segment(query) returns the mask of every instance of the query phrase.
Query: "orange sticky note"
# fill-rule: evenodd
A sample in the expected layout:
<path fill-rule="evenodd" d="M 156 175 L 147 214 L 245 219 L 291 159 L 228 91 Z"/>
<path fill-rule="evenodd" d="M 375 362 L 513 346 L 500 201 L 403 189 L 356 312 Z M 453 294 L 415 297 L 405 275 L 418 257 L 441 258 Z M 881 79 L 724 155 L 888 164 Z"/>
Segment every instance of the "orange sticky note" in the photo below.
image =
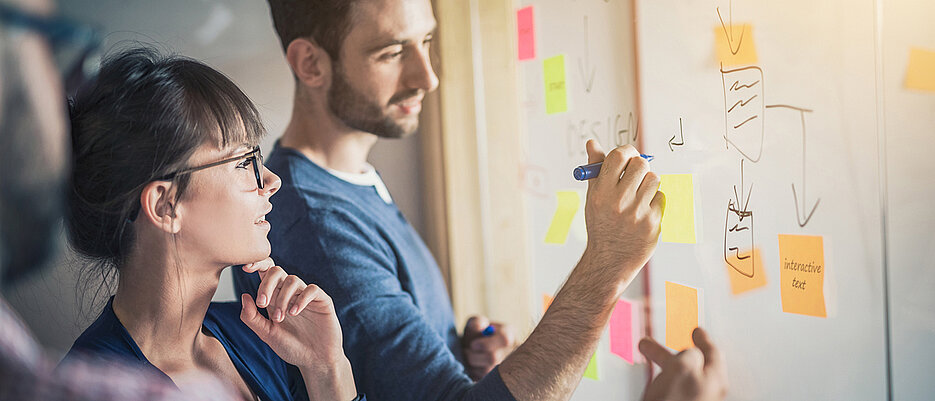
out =
<path fill-rule="evenodd" d="M 766 275 L 759 249 L 754 249 L 751 251 L 737 251 L 733 253 L 729 253 L 726 260 L 726 266 L 731 288 L 732 294 L 736 295 L 766 286 Z"/>
<path fill-rule="evenodd" d="M 778 238 L 780 259 L 782 310 L 786 312 L 819 317 L 826 317 L 825 303 L 823 291 L 823 285 L 825 269 L 823 247 L 823 240 L 822 236 L 788 235 L 779 234 Z"/>
<path fill-rule="evenodd" d="M 535 39 L 533 7 L 530 5 L 517 11 L 518 57 L 519 60 L 526 60 L 535 58 Z"/>
<path fill-rule="evenodd" d="M 691 335 L 692 331 L 698 326 L 698 300 L 697 289 L 666 281 L 665 286 L 666 308 L 666 345 L 678 352 L 693 346 Z"/>
<path fill-rule="evenodd" d="M 914 89 L 935 92 L 935 51 L 923 50 L 924 49 L 912 48 L 910 53 L 905 82 L 906 89 Z"/>
<path fill-rule="evenodd" d="M 758 60 L 754 42 L 753 31 L 753 27 L 751 24 L 733 25 L 723 25 L 719 24 L 714 28 L 716 55 L 718 62 L 724 67 L 728 67 L 744 65 L 755 65 Z"/>
<path fill-rule="evenodd" d="M 553 300 L 552 296 L 548 294 L 543 294 L 543 316 L 547 310 L 550 306 Z"/>

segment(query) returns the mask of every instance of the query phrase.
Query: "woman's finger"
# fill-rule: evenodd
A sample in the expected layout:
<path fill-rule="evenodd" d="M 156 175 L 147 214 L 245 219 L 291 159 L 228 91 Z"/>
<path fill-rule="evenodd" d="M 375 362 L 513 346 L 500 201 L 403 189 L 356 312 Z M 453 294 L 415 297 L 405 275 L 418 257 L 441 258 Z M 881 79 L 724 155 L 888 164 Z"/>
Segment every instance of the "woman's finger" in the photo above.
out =
<path fill-rule="evenodd" d="M 273 301 L 273 311 L 271 314 L 273 320 L 279 322 L 283 321 L 297 291 L 300 291 L 304 289 L 306 285 L 301 279 L 293 275 L 288 275 L 283 281 Z"/>
<path fill-rule="evenodd" d="M 275 266 L 274 261 L 270 258 L 263 259 L 264 260 L 247 264 L 242 267 L 243 271 L 248 273 L 252 273 L 257 271 L 261 271 L 261 276 L 262 278 L 262 273 L 270 269 Z"/>
<path fill-rule="evenodd" d="M 275 266 L 267 270 L 265 274 L 261 272 L 261 282 L 258 288 L 256 305 L 259 307 L 264 308 L 268 307 L 274 298 L 274 294 L 287 275 L 281 267 Z"/>
<path fill-rule="evenodd" d="M 313 301 L 315 302 L 314 311 L 320 313 L 334 313 L 333 303 L 330 297 L 322 290 L 318 286 L 310 283 L 301 293 L 290 311 L 291 314 L 294 311 L 293 315 L 297 315 L 308 307 Z"/>

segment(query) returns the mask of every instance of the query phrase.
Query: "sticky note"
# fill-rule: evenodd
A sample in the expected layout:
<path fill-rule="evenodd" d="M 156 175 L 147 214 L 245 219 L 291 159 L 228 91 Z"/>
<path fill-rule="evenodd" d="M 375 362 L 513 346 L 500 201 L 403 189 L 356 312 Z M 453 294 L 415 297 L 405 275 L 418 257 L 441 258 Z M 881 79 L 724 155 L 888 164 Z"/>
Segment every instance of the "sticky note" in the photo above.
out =
<path fill-rule="evenodd" d="M 910 53 L 905 82 L 906 89 L 914 89 L 935 92 L 935 51 L 913 48 Z"/>
<path fill-rule="evenodd" d="M 598 368 L 597 357 L 597 351 L 592 356 L 586 369 L 583 377 L 593 380 L 599 380 Z"/>
<path fill-rule="evenodd" d="M 558 191 L 557 196 L 558 204 L 545 237 L 545 243 L 552 244 L 563 244 L 566 242 L 571 224 L 578 209 L 580 204 L 580 197 L 577 191 Z"/>
<path fill-rule="evenodd" d="M 823 240 L 822 236 L 788 235 L 779 234 L 778 238 L 780 259 L 780 286 L 783 312 L 800 314 L 819 317 L 826 317 L 825 303 L 823 289 L 825 268 L 823 246 Z"/>
<path fill-rule="evenodd" d="M 619 356 L 631 365 L 634 363 L 633 352 L 633 333 L 632 304 L 625 300 L 619 299 L 610 317 L 610 344 L 611 352 Z"/>
<path fill-rule="evenodd" d="M 518 60 L 526 60 L 535 58 L 535 37 L 533 11 L 533 6 L 528 6 L 517 11 L 517 27 L 518 49 Z"/>
<path fill-rule="evenodd" d="M 753 65 L 757 63 L 757 53 L 755 47 L 753 32 L 753 27 L 751 24 L 733 25 L 725 25 L 719 24 L 714 28 L 716 55 L 718 61 L 723 67 L 727 67 L 745 65 Z"/>
<path fill-rule="evenodd" d="M 696 243 L 695 228 L 695 217 L 692 174 L 672 174 L 670 175 L 662 175 L 659 190 L 665 194 L 666 201 L 665 208 L 661 224 L 661 241 L 679 243 Z"/>
<path fill-rule="evenodd" d="M 698 298 L 696 289 L 667 281 L 665 285 L 666 309 L 666 346 L 679 352 L 693 346 L 691 335 L 692 331 L 698 326 Z"/>
<path fill-rule="evenodd" d="M 553 114 L 567 111 L 567 94 L 564 55 L 559 55 L 543 60 L 546 106 L 546 110 L 547 114 Z"/>
<path fill-rule="evenodd" d="M 550 306 L 553 301 L 553 297 L 551 295 L 547 294 L 543 294 L 543 306 L 542 308 L 543 312 L 543 316 L 547 310 Z"/>
<path fill-rule="evenodd" d="M 732 294 L 737 295 L 759 288 L 763 287 L 767 284 L 766 275 L 766 271 L 763 265 L 759 249 L 756 248 L 751 251 L 737 251 L 728 254 L 725 266 L 726 266 Z"/>

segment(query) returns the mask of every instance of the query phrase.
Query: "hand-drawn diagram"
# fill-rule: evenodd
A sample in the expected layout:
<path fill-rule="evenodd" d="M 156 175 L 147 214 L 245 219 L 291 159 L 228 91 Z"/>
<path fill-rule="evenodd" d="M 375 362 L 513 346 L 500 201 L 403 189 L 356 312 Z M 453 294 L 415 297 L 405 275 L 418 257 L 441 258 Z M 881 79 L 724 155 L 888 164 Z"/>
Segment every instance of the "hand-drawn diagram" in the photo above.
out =
<path fill-rule="evenodd" d="M 821 200 L 820 198 L 816 200 L 809 211 L 806 196 L 806 179 L 807 175 L 806 160 L 806 145 L 807 139 L 806 114 L 812 112 L 812 110 L 788 105 L 778 104 L 776 105 L 767 105 L 766 109 L 782 109 L 791 110 L 797 113 L 800 119 L 801 123 L 802 153 L 802 182 L 800 188 L 801 192 L 797 192 L 795 183 L 791 183 L 793 198 L 795 205 L 797 222 L 800 227 L 806 226 L 814 214 Z M 799 200 L 801 198 L 801 210 Z"/>
<path fill-rule="evenodd" d="M 765 126 L 764 109 L 763 71 L 759 67 L 753 66 L 725 70 L 722 65 L 720 70 L 724 92 L 725 106 L 725 133 L 724 138 L 727 144 L 731 145 L 746 158 L 754 163 L 760 160 L 762 153 Z"/>
<path fill-rule="evenodd" d="M 756 273 L 756 258 L 752 258 L 755 247 L 754 238 L 753 212 L 749 208 L 749 204 L 753 187 L 752 183 L 745 197 L 744 195 L 745 185 L 744 187 L 743 159 L 741 159 L 741 180 L 739 192 L 736 185 L 733 186 L 734 197 L 728 201 L 725 223 L 723 255 L 725 262 L 736 271 L 747 278 L 754 278 Z"/>
<path fill-rule="evenodd" d="M 782 104 L 767 105 L 765 101 L 764 80 L 764 72 L 759 66 L 751 65 L 727 69 L 721 64 L 720 69 L 725 102 L 725 132 L 724 137 L 728 149 L 732 146 L 746 159 L 755 163 L 759 161 L 762 155 L 765 132 L 766 118 L 766 109 L 786 109 L 796 111 L 801 122 L 802 132 L 802 184 L 798 188 L 792 183 L 793 200 L 796 212 L 796 222 L 801 227 L 805 227 L 813 216 L 820 202 L 819 197 L 809 210 L 806 197 L 806 143 L 807 133 L 805 115 L 814 112 L 809 109 Z M 740 51 L 746 31 L 746 24 L 739 32 L 735 32 L 732 17 L 732 2 L 728 24 L 725 23 L 719 9 L 716 9 L 731 54 L 736 55 Z"/>
<path fill-rule="evenodd" d="M 684 146 L 684 135 L 682 127 L 682 118 L 679 118 L 679 133 L 673 136 L 668 142 L 670 150 L 674 152 L 673 146 Z"/>
<path fill-rule="evenodd" d="M 589 31 L 588 16 L 584 15 L 584 53 L 585 51 L 584 65 L 582 65 L 582 59 L 578 57 L 578 67 L 586 93 L 590 93 L 592 89 L 597 66 L 591 66 L 590 59 L 590 52 Z"/>

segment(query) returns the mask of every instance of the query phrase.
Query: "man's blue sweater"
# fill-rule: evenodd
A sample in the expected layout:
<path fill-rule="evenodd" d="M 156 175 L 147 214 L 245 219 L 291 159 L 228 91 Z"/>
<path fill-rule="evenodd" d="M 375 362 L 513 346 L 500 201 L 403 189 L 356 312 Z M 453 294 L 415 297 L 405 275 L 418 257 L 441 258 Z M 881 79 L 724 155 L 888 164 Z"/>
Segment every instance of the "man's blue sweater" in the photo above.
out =
<path fill-rule="evenodd" d="M 454 325 L 452 308 L 437 265 L 421 239 L 394 204 L 385 202 L 378 194 L 374 186 L 355 185 L 336 177 L 295 150 L 277 145 L 267 161 L 267 167 L 282 178 L 282 188 L 271 198 L 274 208 L 267 218 L 272 227 L 269 235 L 273 260 L 288 272 L 319 286 L 332 297 L 343 329 L 345 352 L 351 363 L 358 390 L 372 400 L 514 400 L 496 369 L 476 384 L 465 373 L 459 339 Z M 255 296 L 259 281 L 259 276 L 234 269 L 235 290 L 239 293 L 248 292 Z"/>

